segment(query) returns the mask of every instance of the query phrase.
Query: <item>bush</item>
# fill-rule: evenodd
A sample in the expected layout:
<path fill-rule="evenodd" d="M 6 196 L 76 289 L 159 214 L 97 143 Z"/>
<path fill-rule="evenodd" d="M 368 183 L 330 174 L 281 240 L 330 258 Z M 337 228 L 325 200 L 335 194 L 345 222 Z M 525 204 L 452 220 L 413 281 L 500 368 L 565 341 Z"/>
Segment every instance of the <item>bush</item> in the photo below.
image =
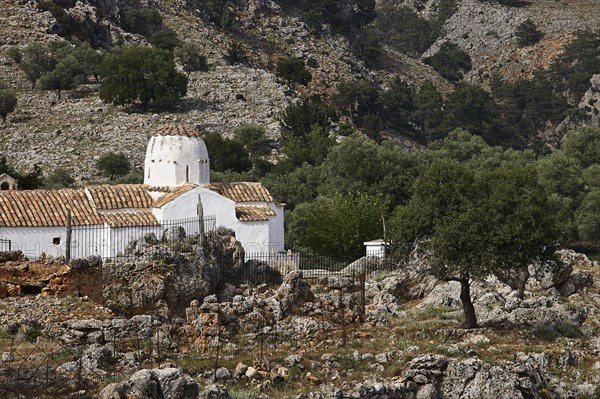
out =
<path fill-rule="evenodd" d="M 114 180 L 116 176 L 117 177 L 126 175 L 130 170 L 131 166 L 129 161 L 127 157 L 124 153 L 118 153 L 110 152 L 101 156 L 96 163 L 97 168 L 104 176 L 109 177 L 110 180 Z"/>
<path fill-rule="evenodd" d="M 455 44 L 447 42 L 442 44 L 437 53 L 430 57 L 425 58 L 424 62 L 430 65 L 445 78 L 451 82 L 455 83 L 461 80 L 466 72 L 470 71 L 472 67 L 470 55 L 462 50 Z"/>
<path fill-rule="evenodd" d="M 245 53 L 240 43 L 234 42 L 229 46 L 225 55 L 224 56 L 225 61 L 230 65 L 242 64 L 246 64 L 248 62 L 248 58 Z"/>
<path fill-rule="evenodd" d="M 73 25 L 70 17 L 68 13 L 60 6 L 50 1 L 41 1 L 37 6 L 40 11 L 49 11 L 58 23 L 61 30 L 60 34 L 66 37 L 70 37 L 72 33 L 73 29 Z"/>
<path fill-rule="evenodd" d="M 522 47 L 532 45 L 536 43 L 541 40 L 544 35 L 542 31 L 538 30 L 534 22 L 529 18 L 518 26 L 515 32 L 515 37 L 516 35 L 518 45 Z"/>
<path fill-rule="evenodd" d="M 160 12 L 154 8 L 149 9 L 132 9 L 125 11 L 124 15 L 122 19 L 123 23 L 123 29 L 129 32 L 139 34 L 148 37 L 158 30 L 163 21 Z"/>
<path fill-rule="evenodd" d="M 296 57 L 290 57 L 288 58 L 280 58 L 277 63 L 276 68 L 276 75 L 285 79 L 290 83 L 298 83 L 305 86 L 309 83 L 312 78 L 312 76 L 309 71 L 305 67 L 304 62 L 300 59 Z"/>
<path fill-rule="evenodd" d="M 4 89 L 0 89 L 0 116 L 3 122 L 6 122 L 7 115 L 12 112 L 16 109 L 17 101 L 17 97 L 13 91 Z"/>
<path fill-rule="evenodd" d="M 103 101 L 113 103 L 117 105 L 132 104 L 139 100 L 143 110 L 147 110 L 151 102 L 157 105 L 166 105 L 170 106 L 177 102 L 187 93 L 187 77 L 176 70 L 175 63 L 171 53 L 167 50 L 151 48 L 143 46 L 128 46 L 114 50 L 104 58 L 98 67 L 99 74 L 102 78 L 100 90 L 100 97 Z"/>
<path fill-rule="evenodd" d="M 150 43 L 155 47 L 172 51 L 177 47 L 182 46 L 182 42 L 178 37 L 176 32 L 169 28 L 165 28 L 158 31 L 150 37 Z"/>

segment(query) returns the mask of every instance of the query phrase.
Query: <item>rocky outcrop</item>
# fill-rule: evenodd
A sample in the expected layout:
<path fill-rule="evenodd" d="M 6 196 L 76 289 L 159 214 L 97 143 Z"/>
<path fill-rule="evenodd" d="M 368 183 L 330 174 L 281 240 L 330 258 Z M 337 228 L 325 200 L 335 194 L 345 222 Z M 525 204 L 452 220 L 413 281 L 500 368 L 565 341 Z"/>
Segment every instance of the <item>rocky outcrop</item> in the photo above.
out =
<path fill-rule="evenodd" d="M 163 369 L 143 369 L 133 374 L 128 380 L 118 383 L 111 384 L 103 389 L 98 396 L 102 399 L 119 399 L 125 397 L 134 397 L 140 399 L 159 399 L 163 398 L 176 399 L 197 399 L 199 392 L 199 388 L 192 378 L 181 369 L 171 368 Z"/>
<path fill-rule="evenodd" d="M 161 242 L 152 233 L 128 243 L 124 256 L 104 265 L 102 272 L 103 280 L 103 297 L 106 305 L 117 313 L 129 315 L 157 311 L 164 317 L 171 315 L 183 315 L 185 306 L 195 299 L 201 299 L 215 292 L 221 278 L 221 268 L 217 262 L 196 245 L 189 244 L 185 254 L 175 250 L 178 244 L 173 244 L 172 240 L 176 239 L 177 231 L 167 231 Z M 219 260 L 227 258 L 216 258 Z"/>

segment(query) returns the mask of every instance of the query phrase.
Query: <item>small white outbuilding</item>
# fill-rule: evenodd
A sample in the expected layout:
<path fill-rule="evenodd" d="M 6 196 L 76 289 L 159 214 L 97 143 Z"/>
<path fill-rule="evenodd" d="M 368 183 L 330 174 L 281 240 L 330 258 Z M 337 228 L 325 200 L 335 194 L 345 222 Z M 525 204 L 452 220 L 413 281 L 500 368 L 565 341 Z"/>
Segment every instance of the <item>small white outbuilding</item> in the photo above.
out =
<path fill-rule="evenodd" d="M 284 204 L 278 203 L 262 184 L 253 182 L 211 183 L 209 154 L 199 131 L 188 126 L 167 125 L 151 133 L 144 165 L 144 184 L 95 185 L 82 188 L 53 190 L 12 190 L 0 191 L 0 238 L 10 240 L 12 249 L 19 249 L 29 257 L 35 259 L 42 253 L 54 256 L 64 255 L 66 250 L 67 214 L 70 210 L 73 230 L 71 245 L 73 256 L 99 255 L 103 257 L 113 257 L 122 252 L 130 240 L 152 231 L 160 237 L 167 226 L 177 225 L 180 220 L 188 235 L 199 232 L 199 224 L 193 222 L 200 206 L 207 220 L 215 221 L 215 225 L 233 229 L 247 252 L 271 252 L 284 250 Z"/>

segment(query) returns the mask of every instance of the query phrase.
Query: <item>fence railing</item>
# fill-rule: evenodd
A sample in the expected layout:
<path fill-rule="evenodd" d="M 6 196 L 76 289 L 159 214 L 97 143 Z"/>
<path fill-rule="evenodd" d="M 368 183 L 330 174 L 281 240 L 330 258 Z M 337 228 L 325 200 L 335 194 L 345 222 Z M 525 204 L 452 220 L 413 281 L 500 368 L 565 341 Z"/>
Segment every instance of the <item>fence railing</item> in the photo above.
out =
<path fill-rule="evenodd" d="M 12 249 L 12 245 L 11 240 L 7 239 L 1 239 L 0 237 L 0 251 L 11 251 Z"/>
<path fill-rule="evenodd" d="M 354 277 L 379 271 L 390 271 L 396 268 L 397 263 L 392 260 L 384 251 L 372 253 L 368 256 L 359 258 L 351 257 L 337 257 L 320 254 L 310 251 L 295 251 L 289 250 L 278 252 L 249 253 L 245 254 L 244 260 L 232 265 L 223 262 L 223 273 L 225 282 L 236 285 L 243 284 L 256 285 L 263 284 L 274 285 L 281 284 L 284 276 L 291 271 L 296 270 L 302 271 L 303 277 L 309 279 L 325 278 L 335 276 Z"/>
<path fill-rule="evenodd" d="M 198 244 L 201 238 L 199 233 L 212 231 L 216 229 L 216 217 L 208 216 L 201 219 L 196 217 L 184 219 L 163 221 L 159 224 L 141 226 L 134 223 L 110 227 L 105 225 L 77 226 L 72 227 L 70 258 L 83 258 L 93 255 L 99 256 L 104 260 L 113 260 L 119 258 L 135 257 L 140 258 L 153 256 L 157 253 L 167 251 L 174 253 L 189 253 L 194 245 Z"/>
<path fill-rule="evenodd" d="M 13 335 L 4 332 L 0 333 L 0 397 L 4 399 L 60 399 L 68 397 L 87 398 L 98 397 L 98 393 L 111 383 L 125 380 L 138 370 L 158 367 L 168 362 L 192 375 L 217 375 L 217 371 L 224 366 L 232 371 L 239 362 L 248 365 L 285 363 L 284 359 L 302 347 L 303 358 L 318 360 L 326 353 L 343 345 L 357 349 L 369 343 L 360 338 L 361 323 L 359 318 L 352 318 L 351 312 L 343 307 L 326 308 L 315 321 L 314 330 L 300 333 L 286 332 L 269 329 L 263 332 L 233 334 L 223 326 L 209 329 L 196 330 L 199 336 L 173 335 L 172 329 L 150 316 L 144 316 L 140 319 L 120 319 L 124 327 L 117 327 L 117 323 L 103 323 L 97 328 L 90 324 L 83 327 L 89 330 L 79 330 L 79 341 L 74 340 L 67 344 L 63 339 L 43 335 L 38 326 L 32 326 Z M 90 345 L 88 337 L 101 332 L 104 338 L 101 345 Z"/>

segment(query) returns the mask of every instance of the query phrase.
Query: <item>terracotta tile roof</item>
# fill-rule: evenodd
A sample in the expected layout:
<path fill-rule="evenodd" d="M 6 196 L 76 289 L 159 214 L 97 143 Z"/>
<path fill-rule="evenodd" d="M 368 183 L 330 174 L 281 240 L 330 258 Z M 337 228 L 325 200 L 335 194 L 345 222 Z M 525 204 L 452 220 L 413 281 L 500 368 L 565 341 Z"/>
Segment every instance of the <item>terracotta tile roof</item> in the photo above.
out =
<path fill-rule="evenodd" d="M 239 205 L 235 207 L 236 211 L 236 216 L 238 220 L 242 221 L 265 221 L 269 220 L 269 216 L 276 216 L 276 212 L 269 207 L 265 205 Z"/>
<path fill-rule="evenodd" d="M 201 137 L 201 133 L 200 130 L 188 125 L 183 125 L 167 124 L 157 129 L 150 133 L 150 136 L 178 136 L 197 137 Z"/>
<path fill-rule="evenodd" d="M 183 194 L 197 187 L 196 185 L 188 184 L 173 188 L 172 190 L 161 196 L 154 201 L 153 206 L 155 208 L 161 208 L 168 203 L 174 200 Z"/>
<path fill-rule="evenodd" d="M 90 186 L 86 188 L 89 193 L 96 208 L 102 210 L 109 210 L 129 208 L 151 208 L 153 200 L 147 191 L 149 186 L 140 184 L 124 184 L 120 185 L 104 185 Z"/>
<path fill-rule="evenodd" d="M 206 187 L 207 188 L 218 193 L 223 196 L 239 203 L 242 202 L 274 202 L 273 198 L 269 192 L 261 183 L 249 182 L 239 182 L 237 183 L 214 183 Z"/>
<path fill-rule="evenodd" d="M 86 225 L 101 224 L 102 220 L 90 202 L 83 190 L 71 189 L 63 189 L 59 190 L 38 190 L 16 191 L 0 191 L 0 227 L 30 227 L 53 226 L 66 226 L 67 209 L 71 209 L 72 225 Z"/>
<path fill-rule="evenodd" d="M 105 223 L 112 227 L 142 226 L 154 226 L 158 225 L 158 221 L 151 211 L 138 211 L 134 212 L 122 212 L 106 214 L 103 214 L 102 217 Z"/>

